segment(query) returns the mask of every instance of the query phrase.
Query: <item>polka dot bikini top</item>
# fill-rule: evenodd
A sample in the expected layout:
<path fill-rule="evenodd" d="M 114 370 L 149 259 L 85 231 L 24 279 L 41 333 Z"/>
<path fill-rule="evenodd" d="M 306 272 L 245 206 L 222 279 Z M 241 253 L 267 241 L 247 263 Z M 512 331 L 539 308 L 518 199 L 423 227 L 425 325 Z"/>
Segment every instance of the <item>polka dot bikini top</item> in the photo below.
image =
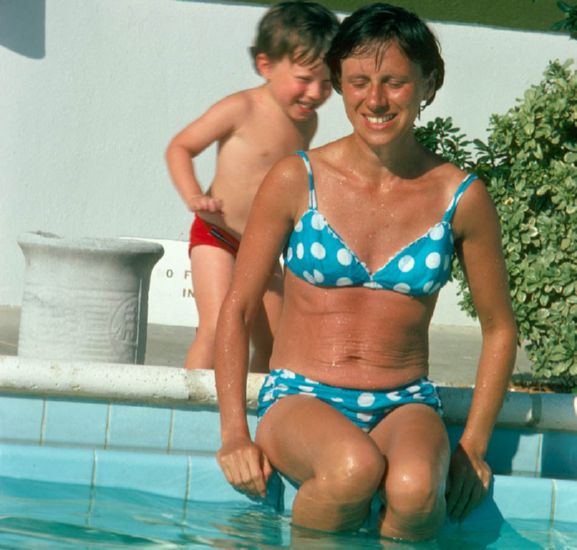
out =
<path fill-rule="evenodd" d="M 451 221 L 458 202 L 465 191 L 476 178 L 474 174 L 467 176 L 459 186 L 448 207 L 441 221 L 429 229 L 420 237 L 406 246 L 393 256 L 380 268 L 372 273 L 333 229 L 322 214 L 318 212 L 312 169 L 307 155 L 302 150 L 297 153 L 304 160 L 309 178 L 309 207 L 295 226 L 284 251 L 284 261 L 286 266 L 298 277 L 316 286 L 327 287 L 364 287 L 374 289 L 385 289 L 413 296 L 433 295 L 449 280 L 451 269 L 451 261 L 454 249 Z"/>

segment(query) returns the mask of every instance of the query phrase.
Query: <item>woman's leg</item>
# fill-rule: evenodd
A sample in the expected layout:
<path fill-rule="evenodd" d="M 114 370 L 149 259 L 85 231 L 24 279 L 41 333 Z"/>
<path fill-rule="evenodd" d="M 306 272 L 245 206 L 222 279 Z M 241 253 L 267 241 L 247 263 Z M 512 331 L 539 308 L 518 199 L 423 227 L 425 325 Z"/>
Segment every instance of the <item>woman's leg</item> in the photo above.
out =
<path fill-rule="evenodd" d="M 213 369 L 216 324 L 222 303 L 231 283 L 235 259 L 230 253 L 220 248 L 207 245 L 196 245 L 191 250 L 191 272 L 194 290 L 194 295 L 199 317 L 199 323 L 196 331 L 196 335 L 188 351 L 185 364 L 186 369 Z"/>
<path fill-rule="evenodd" d="M 282 308 L 282 299 L 283 287 L 282 272 L 279 262 L 274 272 L 269 281 L 267 289 L 263 298 L 262 306 L 254 322 L 251 335 L 251 339 L 254 351 L 251 361 L 250 368 L 251 372 L 269 372 L 269 362 L 272 351 L 273 340 L 277 324 Z"/>
<path fill-rule="evenodd" d="M 282 398 L 269 409 L 262 419 L 257 430 L 256 441 L 274 466 L 285 475 L 301 484 L 293 505 L 292 515 L 293 525 L 325 531 L 337 531 L 357 529 L 361 526 L 369 511 L 371 499 L 381 485 L 385 466 L 381 453 L 371 438 L 332 407 L 314 397 L 298 395 Z"/>
<path fill-rule="evenodd" d="M 397 408 L 382 420 L 370 434 L 386 459 L 386 472 L 381 492 L 381 497 L 385 506 L 382 517 L 381 532 L 382 536 L 395 537 L 411 540 L 424 540 L 434 538 L 445 520 L 445 489 L 450 457 L 448 437 L 443 423 L 439 415 L 429 406 L 418 404 L 409 404 Z"/>

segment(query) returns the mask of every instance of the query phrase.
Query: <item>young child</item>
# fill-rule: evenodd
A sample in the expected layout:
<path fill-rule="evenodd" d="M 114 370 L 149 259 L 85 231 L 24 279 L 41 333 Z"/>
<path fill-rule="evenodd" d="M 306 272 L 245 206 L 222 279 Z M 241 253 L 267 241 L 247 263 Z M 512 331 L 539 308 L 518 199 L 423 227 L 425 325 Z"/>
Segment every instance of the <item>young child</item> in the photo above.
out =
<path fill-rule="evenodd" d="M 255 67 L 265 81 L 262 85 L 236 93 L 219 101 L 174 137 L 168 146 L 166 157 L 173 183 L 188 208 L 196 215 L 190 231 L 189 253 L 196 303 L 199 315 L 199 325 L 185 362 L 185 368 L 212 369 L 215 328 L 220 308 L 230 283 L 236 254 L 254 197 L 265 175 L 275 162 L 294 151 L 308 148 L 317 128 L 316 109 L 326 101 L 331 92 L 330 76 L 323 58 L 338 27 L 337 17 L 318 3 L 306 1 L 288 1 L 279 3 L 270 8 L 259 23 L 255 44 L 251 49 Z M 252 330 L 253 355 L 251 370 L 258 372 L 267 371 L 276 321 L 282 304 L 281 264 L 272 275 L 260 311 Z M 192 160 L 215 141 L 218 145 L 216 173 L 208 190 L 204 193 L 195 175 Z"/>

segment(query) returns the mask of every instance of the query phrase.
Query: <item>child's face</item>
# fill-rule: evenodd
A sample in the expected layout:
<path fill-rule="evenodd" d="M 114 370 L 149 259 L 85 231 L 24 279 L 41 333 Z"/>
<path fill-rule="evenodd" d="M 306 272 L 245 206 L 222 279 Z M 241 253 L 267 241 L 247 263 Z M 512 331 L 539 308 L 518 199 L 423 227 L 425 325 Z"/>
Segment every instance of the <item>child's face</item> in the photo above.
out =
<path fill-rule="evenodd" d="M 332 92 L 329 70 L 322 60 L 308 65 L 292 62 L 287 55 L 282 60 L 275 62 L 267 60 L 260 66 L 262 76 L 267 80 L 269 89 L 279 105 L 292 120 L 299 121 L 304 121 L 310 118 L 314 113 L 328 98 Z"/>

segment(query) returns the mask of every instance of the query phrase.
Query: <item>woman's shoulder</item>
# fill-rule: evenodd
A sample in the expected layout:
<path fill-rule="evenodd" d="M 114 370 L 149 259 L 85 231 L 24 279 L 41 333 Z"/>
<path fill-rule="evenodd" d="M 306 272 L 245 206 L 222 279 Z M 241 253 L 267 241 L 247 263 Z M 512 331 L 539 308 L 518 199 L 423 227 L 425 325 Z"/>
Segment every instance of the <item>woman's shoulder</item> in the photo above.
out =
<path fill-rule="evenodd" d="M 282 211 L 288 213 L 292 216 L 296 212 L 302 209 L 307 202 L 308 192 L 308 178 L 307 169 L 303 160 L 299 155 L 295 153 L 279 160 L 274 164 L 265 177 L 261 185 L 257 194 L 262 199 L 258 202 L 268 202 L 272 205 L 276 211 Z"/>
<path fill-rule="evenodd" d="M 308 171 L 307 167 L 308 159 L 308 155 L 302 155 L 297 152 L 282 158 L 274 164 L 267 174 L 261 186 L 267 187 L 268 186 L 275 188 L 278 193 L 290 194 L 302 187 L 303 190 L 307 188 L 308 176 Z"/>
<path fill-rule="evenodd" d="M 464 187 L 470 188 L 475 181 L 475 186 L 479 185 L 484 188 L 484 185 L 474 173 L 464 170 L 449 162 L 444 161 L 432 166 L 427 176 L 438 189 L 449 198 L 462 191 Z"/>
<path fill-rule="evenodd" d="M 306 177 L 307 173 L 307 163 L 310 162 L 310 152 L 306 151 L 295 151 L 294 153 L 284 157 L 277 161 L 270 170 L 269 174 L 273 174 L 277 177 L 284 178 Z"/>
<path fill-rule="evenodd" d="M 477 176 L 474 172 L 467 172 L 456 167 L 448 176 L 448 188 L 450 191 L 450 196 L 456 199 L 452 204 L 455 204 L 455 212 L 453 220 L 453 224 L 454 230 L 457 235 L 465 232 L 475 226 L 485 226 L 488 221 L 492 219 L 496 219 L 494 203 L 484 181 Z"/>
<path fill-rule="evenodd" d="M 336 168 L 345 161 L 346 153 L 346 138 L 343 138 L 327 143 L 309 150 L 305 153 L 309 160 L 312 167 L 317 167 L 317 169 L 321 169 L 324 167 L 329 167 Z"/>
<path fill-rule="evenodd" d="M 474 204 L 477 200 L 481 199 L 485 200 L 490 199 L 485 183 L 477 174 L 471 171 L 464 170 L 448 162 L 448 166 L 445 178 L 446 185 L 449 191 L 453 195 L 459 195 L 464 202 Z"/>

